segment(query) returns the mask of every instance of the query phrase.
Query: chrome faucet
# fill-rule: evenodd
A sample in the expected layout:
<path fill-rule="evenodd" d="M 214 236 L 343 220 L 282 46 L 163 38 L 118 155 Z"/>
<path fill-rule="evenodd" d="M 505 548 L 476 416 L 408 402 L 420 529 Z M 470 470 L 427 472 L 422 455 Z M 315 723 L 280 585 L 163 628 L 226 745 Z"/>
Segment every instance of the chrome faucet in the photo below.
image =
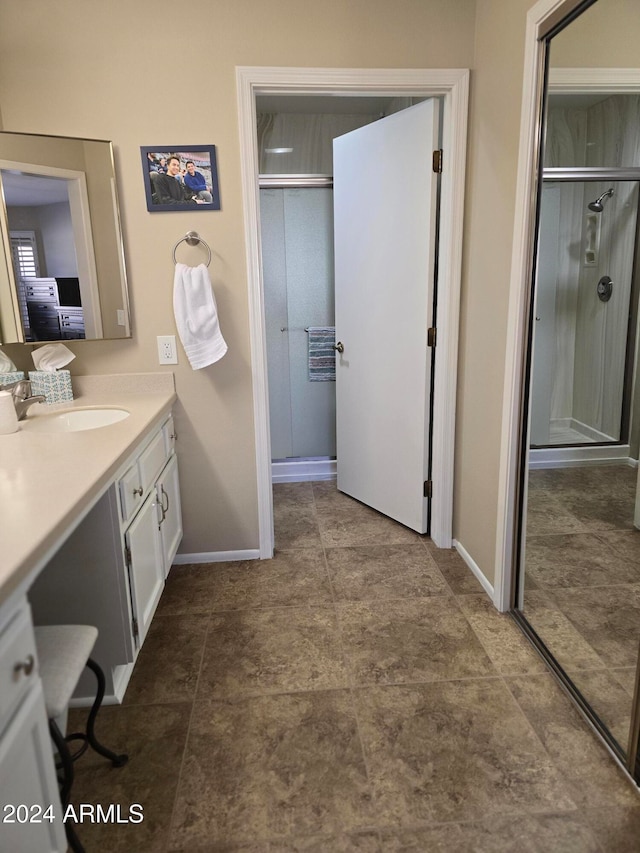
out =
<path fill-rule="evenodd" d="M 0 386 L 0 390 L 9 391 L 11 392 L 18 420 L 19 421 L 25 418 L 29 407 L 35 403 L 44 402 L 46 398 L 42 395 L 32 395 L 31 390 L 31 380 L 19 380 L 19 381 Z"/>

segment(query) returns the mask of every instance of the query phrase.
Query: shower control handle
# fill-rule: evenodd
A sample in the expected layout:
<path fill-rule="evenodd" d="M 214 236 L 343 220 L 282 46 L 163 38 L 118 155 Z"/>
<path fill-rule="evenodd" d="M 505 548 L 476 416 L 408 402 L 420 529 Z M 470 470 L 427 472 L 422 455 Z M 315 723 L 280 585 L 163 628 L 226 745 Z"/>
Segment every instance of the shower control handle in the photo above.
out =
<path fill-rule="evenodd" d="M 334 350 L 341 354 L 344 352 L 344 346 L 342 342 L 338 341 L 333 347 Z"/>

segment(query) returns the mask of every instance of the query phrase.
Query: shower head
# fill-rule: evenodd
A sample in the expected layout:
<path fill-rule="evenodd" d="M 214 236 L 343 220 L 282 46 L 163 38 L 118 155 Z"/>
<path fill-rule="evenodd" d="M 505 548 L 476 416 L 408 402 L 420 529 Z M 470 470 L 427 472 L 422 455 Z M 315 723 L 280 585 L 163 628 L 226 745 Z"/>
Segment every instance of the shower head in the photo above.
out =
<path fill-rule="evenodd" d="M 614 193 L 614 189 L 610 188 L 601 195 L 594 201 L 588 204 L 588 208 L 592 211 L 598 213 L 602 213 L 604 206 L 604 201 L 607 197 L 611 197 Z"/>

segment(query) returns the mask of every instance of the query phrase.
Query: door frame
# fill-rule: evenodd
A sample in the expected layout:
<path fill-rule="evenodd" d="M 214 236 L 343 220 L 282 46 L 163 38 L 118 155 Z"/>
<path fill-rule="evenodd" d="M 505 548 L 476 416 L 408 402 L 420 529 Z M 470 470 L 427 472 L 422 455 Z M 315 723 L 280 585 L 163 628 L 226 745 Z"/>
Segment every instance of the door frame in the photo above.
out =
<path fill-rule="evenodd" d="M 250 67 L 236 67 L 242 187 L 248 286 L 253 392 L 260 559 L 273 557 L 274 539 L 266 344 L 259 205 L 256 96 L 261 94 L 443 97 L 442 142 L 445 153 L 441 184 L 438 304 L 438 335 L 433 394 L 434 400 L 432 466 L 433 493 L 430 536 L 438 547 L 448 548 L 452 545 L 455 423 L 459 322 L 469 81 L 469 69 L 365 69 Z"/>
<path fill-rule="evenodd" d="M 515 585 L 516 553 L 520 546 L 516 532 L 522 497 L 520 493 L 521 466 L 520 453 L 523 432 L 528 426 L 522 422 L 523 392 L 526 383 L 527 331 L 529 319 L 533 257 L 537 210 L 537 193 L 545 71 L 544 37 L 558 24 L 580 6 L 583 0 L 539 0 L 527 13 L 522 104 L 508 317 L 498 493 L 498 508 L 494 576 L 494 605 L 503 612 L 511 609 Z M 636 68 L 556 68 L 549 80 L 549 91 L 581 93 L 591 92 L 636 93 L 640 91 L 640 70 Z"/>

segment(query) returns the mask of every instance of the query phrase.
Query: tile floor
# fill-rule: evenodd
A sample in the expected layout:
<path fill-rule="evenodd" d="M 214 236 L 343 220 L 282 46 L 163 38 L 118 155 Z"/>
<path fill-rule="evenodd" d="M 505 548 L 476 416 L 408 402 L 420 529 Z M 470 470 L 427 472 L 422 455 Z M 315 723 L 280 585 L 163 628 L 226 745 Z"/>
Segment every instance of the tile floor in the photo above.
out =
<path fill-rule="evenodd" d="M 640 532 L 633 527 L 637 470 L 627 466 L 598 466 L 530 471 L 525 568 L 524 614 L 563 668 L 624 749 L 628 742 L 640 633 Z"/>
<path fill-rule="evenodd" d="M 97 733 L 114 749 L 129 751 L 130 764 L 115 770 L 90 753 L 78 761 L 74 795 L 75 803 L 120 803 L 124 815 L 132 802 L 144 805 L 144 822 L 137 824 L 84 824 L 78 829 L 88 852 L 160 853 L 234 851 L 269 853 L 315 853 L 423 851 L 433 853 L 637 853 L 640 846 L 640 796 L 586 726 L 509 617 L 498 613 L 456 552 L 438 550 L 430 542 L 343 495 L 330 482 L 275 486 L 276 556 L 270 561 L 174 567 L 122 706 L 102 708 Z M 72 712 L 72 727 L 82 712 Z"/>

